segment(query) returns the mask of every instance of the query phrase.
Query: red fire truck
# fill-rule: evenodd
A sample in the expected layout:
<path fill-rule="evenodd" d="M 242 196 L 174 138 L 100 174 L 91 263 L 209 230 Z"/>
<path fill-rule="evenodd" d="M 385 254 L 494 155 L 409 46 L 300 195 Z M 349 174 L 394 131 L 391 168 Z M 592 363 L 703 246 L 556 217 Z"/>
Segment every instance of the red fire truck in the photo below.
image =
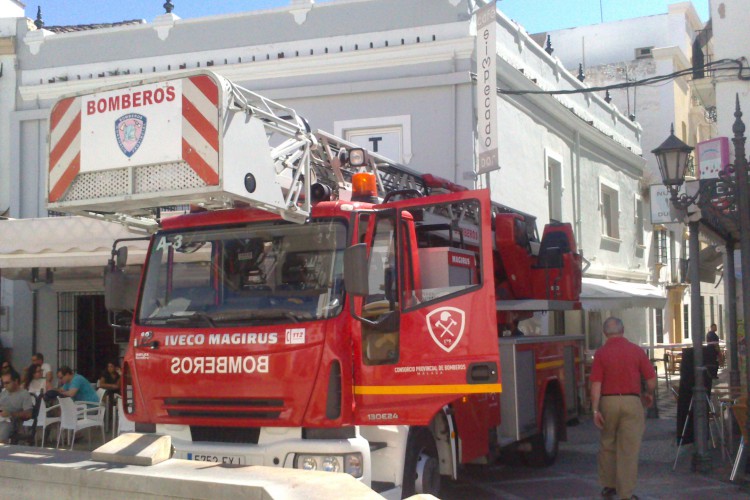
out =
<path fill-rule="evenodd" d="M 569 224 L 548 224 L 539 239 L 534 217 L 491 202 L 488 190 L 470 190 L 434 176 L 409 169 L 324 132 L 314 132 L 295 111 L 242 88 L 211 72 L 190 72 L 166 79 L 149 80 L 60 99 L 50 113 L 49 209 L 119 222 L 148 235 L 149 251 L 140 276 L 131 275 L 125 265 L 127 247 L 115 248 L 105 275 L 106 301 L 119 329 L 125 316 L 131 337 L 122 368 L 125 411 L 139 432 L 170 434 L 177 458 L 227 463 L 344 472 L 391 496 L 438 492 L 441 476 L 456 478 L 462 464 L 488 462 L 503 447 L 514 445 L 536 464 L 551 464 L 568 421 L 577 417 L 582 380 L 580 335 L 501 337 L 514 321 L 532 317 L 535 311 L 557 312 L 579 307 L 581 259 Z M 189 207 L 182 215 L 168 216 L 180 207 Z"/>

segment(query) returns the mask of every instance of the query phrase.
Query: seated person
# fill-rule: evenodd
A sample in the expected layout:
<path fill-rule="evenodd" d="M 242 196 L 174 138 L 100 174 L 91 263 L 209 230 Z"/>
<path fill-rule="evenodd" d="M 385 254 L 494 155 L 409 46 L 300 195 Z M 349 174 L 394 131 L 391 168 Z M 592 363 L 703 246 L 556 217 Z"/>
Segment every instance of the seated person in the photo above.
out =
<path fill-rule="evenodd" d="M 35 353 L 31 359 L 32 363 L 38 366 L 42 369 L 43 375 L 46 382 L 44 389 L 46 390 L 52 388 L 52 382 L 53 376 L 50 364 L 44 361 L 44 355 L 40 352 Z"/>
<path fill-rule="evenodd" d="M 114 362 L 108 362 L 106 368 L 103 372 L 99 380 L 99 387 L 108 391 L 108 392 L 119 393 L 120 385 L 120 374 Z"/>
<path fill-rule="evenodd" d="M 0 443 L 7 443 L 12 435 L 14 428 L 20 428 L 23 422 L 31 417 L 34 403 L 33 398 L 27 390 L 23 389 L 20 383 L 20 377 L 18 373 L 13 371 L 2 374 L 2 382 L 5 389 L 0 395 Z"/>
<path fill-rule="evenodd" d="M 107 390 L 106 391 L 103 397 L 107 408 L 107 422 L 111 422 L 115 402 L 114 395 L 120 393 L 120 375 L 118 367 L 116 366 L 114 362 L 108 362 L 105 370 L 103 371 L 98 383 L 99 388 Z"/>
<path fill-rule="evenodd" d="M 46 389 L 46 380 L 44 376 L 43 368 L 33 362 L 26 370 L 26 374 L 24 378 L 23 387 L 32 394 L 39 394 Z"/>
<path fill-rule="evenodd" d="M 511 337 L 515 337 L 524 336 L 524 332 L 519 328 L 519 320 L 516 319 L 512 321 Z"/>
<path fill-rule="evenodd" d="M 281 288 L 288 290 L 300 290 L 313 287 L 313 283 L 309 275 L 306 260 L 300 253 L 289 253 L 282 267 L 281 274 Z"/>
<path fill-rule="evenodd" d="M 77 402 L 85 402 L 98 403 L 99 399 L 95 391 L 87 379 L 81 375 L 73 372 L 70 367 L 62 366 L 59 371 L 62 375 L 62 380 L 64 384 L 58 394 L 63 397 L 70 397 Z"/>
<path fill-rule="evenodd" d="M 61 396 L 60 392 L 64 384 L 63 376 L 59 368 L 56 373 L 57 381 L 57 385 L 49 384 L 51 387 L 44 392 L 43 397 L 47 405 L 51 405 L 55 404 L 56 399 Z"/>
<path fill-rule="evenodd" d="M 321 291 L 318 286 L 314 271 L 302 253 L 288 253 L 282 266 L 276 300 L 271 301 L 274 307 L 285 307 L 295 311 L 315 311 Z"/>
<path fill-rule="evenodd" d="M 15 371 L 13 367 L 10 362 L 11 361 L 5 360 L 0 368 L 0 374 L 10 373 L 11 372 Z"/>

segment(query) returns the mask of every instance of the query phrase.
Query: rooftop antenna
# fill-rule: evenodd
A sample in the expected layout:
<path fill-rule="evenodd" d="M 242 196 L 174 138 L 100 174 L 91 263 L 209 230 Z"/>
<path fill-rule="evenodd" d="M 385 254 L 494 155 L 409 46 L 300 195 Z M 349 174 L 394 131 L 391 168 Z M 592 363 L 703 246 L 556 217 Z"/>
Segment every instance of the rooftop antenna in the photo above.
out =
<path fill-rule="evenodd" d="M 599 0 L 600 8 L 600 18 L 602 24 L 603 22 L 603 8 L 602 4 L 603 0 Z"/>

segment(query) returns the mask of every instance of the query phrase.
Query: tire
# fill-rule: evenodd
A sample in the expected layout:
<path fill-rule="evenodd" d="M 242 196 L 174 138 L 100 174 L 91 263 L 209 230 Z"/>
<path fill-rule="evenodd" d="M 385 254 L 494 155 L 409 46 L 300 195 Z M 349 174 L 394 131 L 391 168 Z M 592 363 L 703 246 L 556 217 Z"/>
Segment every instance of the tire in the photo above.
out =
<path fill-rule="evenodd" d="M 545 398 L 542 416 L 541 432 L 530 439 L 531 447 L 531 451 L 524 454 L 522 457 L 526 464 L 535 467 L 543 467 L 548 466 L 554 463 L 558 453 L 560 432 L 557 400 L 552 396 L 548 394 Z"/>
<path fill-rule="evenodd" d="M 438 452 L 433 435 L 428 428 L 416 427 L 410 430 L 407 444 L 402 485 L 402 498 L 407 498 L 416 494 L 430 494 L 437 497 L 440 491 L 440 476 Z"/>

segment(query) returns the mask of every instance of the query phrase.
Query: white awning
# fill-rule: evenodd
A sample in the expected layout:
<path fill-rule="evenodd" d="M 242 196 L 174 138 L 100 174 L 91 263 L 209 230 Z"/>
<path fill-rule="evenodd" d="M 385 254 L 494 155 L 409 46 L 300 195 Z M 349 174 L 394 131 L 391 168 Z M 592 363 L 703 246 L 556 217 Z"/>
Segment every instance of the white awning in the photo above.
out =
<path fill-rule="evenodd" d="M 140 237 L 142 233 L 130 233 L 123 225 L 79 216 L 30 219 L 13 219 L 0 221 L 0 269 L 16 270 L 36 268 L 80 268 L 105 266 L 110 256 L 113 243 L 116 239 Z M 147 246 L 147 241 L 127 242 L 129 249 L 128 264 L 136 264 L 144 262 Z M 3 272 L 3 277 L 13 277 L 14 272 L 8 273 Z"/>
<path fill-rule="evenodd" d="M 639 283 L 584 277 L 582 281 L 582 290 L 580 298 L 583 310 L 616 310 L 632 308 L 664 308 L 667 299 L 664 291 L 655 286 L 644 283 Z"/>
<path fill-rule="evenodd" d="M 700 264 L 699 268 L 700 276 L 700 281 L 703 282 L 712 284 L 716 282 L 716 277 L 723 265 L 724 253 L 718 250 L 717 246 L 708 246 L 701 249 L 699 255 L 699 260 Z"/>

